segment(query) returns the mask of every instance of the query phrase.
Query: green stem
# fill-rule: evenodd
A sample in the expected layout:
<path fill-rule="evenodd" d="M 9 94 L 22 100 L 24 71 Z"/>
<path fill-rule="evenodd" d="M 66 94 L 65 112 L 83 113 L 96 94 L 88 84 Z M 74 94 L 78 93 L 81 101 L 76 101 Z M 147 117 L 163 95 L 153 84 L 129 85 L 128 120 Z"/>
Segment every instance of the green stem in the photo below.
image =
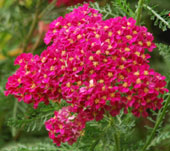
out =
<path fill-rule="evenodd" d="M 163 18 L 155 11 L 149 6 L 144 4 L 144 7 L 147 9 L 160 20 L 169 28 L 170 28 L 170 24 Z"/>
<path fill-rule="evenodd" d="M 33 51 L 36 50 L 42 40 L 43 36 L 43 33 L 39 33 L 41 34 L 39 35 L 37 40 L 34 44 L 30 51 L 31 53 L 35 52 Z"/>
<path fill-rule="evenodd" d="M 170 101 L 170 95 L 169 95 L 162 110 L 160 110 L 158 115 L 157 120 L 153 129 L 151 133 L 144 146 L 142 150 L 143 151 L 145 151 L 147 149 L 151 142 L 153 138 L 154 137 L 157 130 L 160 125 L 160 124 L 164 117 L 166 113 L 166 111 L 168 107 L 168 105 Z"/>
<path fill-rule="evenodd" d="M 115 129 L 114 140 L 115 138 L 116 151 L 120 151 L 120 135 L 118 131 L 116 130 L 118 129 Z"/>
<path fill-rule="evenodd" d="M 110 127 L 111 126 L 110 123 L 103 129 L 103 133 L 102 131 L 101 135 L 98 136 L 98 137 L 92 145 L 91 144 L 90 151 L 94 151 L 95 149 L 95 148 L 99 142 L 101 138 L 105 135 L 106 132 Z"/>
<path fill-rule="evenodd" d="M 41 0 L 39 0 L 37 1 L 36 10 L 33 21 L 29 30 L 28 35 L 27 35 L 25 40 L 23 44 L 23 52 L 26 52 L 27 51 L 26 47 L 27 48 L 29 41 L 30 41 L 34 31 L 37 26 L 38 21 L 50 10 L 54 7 L 55 7 L 55 5 L 57 1 L 58 0 L 53 0 L 53 2 L 48 5 L 40 14 L 39 9 L 39 7 L 41 3 Z"/>
<path fill-rule="evenodd" d="M 90 151 L 94 151 L 95 149 L 95 148 L 100 141 L 101 138 L 105 135 L 108 130 L 112 125 L 113 120 L 110 118 L 111 120 L 110 119 L 106 127 L 105 126 L 102 132 L 97 138 L 93 144 L 91 145 L 90 150 Z M 109 116 L 108 114 L 107 118 Z"/>
<path fill-rule="evenodd" d="M 140 23 L 142 10 L 144 0 L 139 0 L 137 9 L 136 10 L 136 25 L 139 25 Z"/>
<path fill-rule="evenodd" d="M 90 151 L 94 151 L 95 149 L 95 148 L 99 142 L 101 138 L 100 136 L 92 145 L 90 148 Z"/>
<path fill-rule="evenodd" d="M 120 151 L 120 134 L 118 130 L 117 129 L 116 125 L 114 124 L 113 117 L 110 117 L 111 123 L 112 127 L 113 125 L 114 131 L 114 137 L 116 149 L 116 151 Z"/>
<path fill-rule="evenodd" d="M 13 110 L 13 119 L 16 120 L 17 110 L 18 106 L 18 102 L 19 101 L 15 100 Z M 15 127 L 13 125 L 12 127 L 12 131 L 11 129 L 12 133 L 12 136 L 14 139 L 17 133 L 17 131 Z"/>
<path fill-rule="evenodd" d="M 29 30 L 28 35 L 27 35 L 23 44 L 23 52 L 26 52 L 28 50 L 26 49 L 31 38 L 35 29 L 38 22 L 39 7 L 41 3 L 41 0 L 38 0 L 37 2 L 36 9 L 33 21 Z"/>
<path fill-rule="evenodd" d="M 42 18 L 48 11 L 54 8 L 57 1 L 58 0 L 53 0 L 43 11 L 39 14 L 38 18 Z"/>

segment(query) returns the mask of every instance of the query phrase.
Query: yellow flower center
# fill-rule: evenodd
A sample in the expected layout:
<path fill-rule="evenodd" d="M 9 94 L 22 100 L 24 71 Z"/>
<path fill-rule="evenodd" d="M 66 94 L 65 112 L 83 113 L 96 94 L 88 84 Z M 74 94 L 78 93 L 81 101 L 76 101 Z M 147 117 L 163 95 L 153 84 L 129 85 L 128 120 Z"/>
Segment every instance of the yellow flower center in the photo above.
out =
<path fill-rule="evenodd" d="M 131 35 L 127 35 L 126 37 L 129 41 L 130 39 L 131 41 L 132 37 Z"/>
<path fill-rule="evenodd" d="M 108 33 L 109 38 L 110 37 L 114 34 L 110 31 Z"/>
<path fill-rule="evenodd" d="M 71 83 L 69 81 L 66 85 L 67 87 L 71 87 Z"/>
<path fill-rule="evenodd" d="M 141 79 L 139 77 L 136 81 L 137 84 L 140 84 L 141 83 Z"/>

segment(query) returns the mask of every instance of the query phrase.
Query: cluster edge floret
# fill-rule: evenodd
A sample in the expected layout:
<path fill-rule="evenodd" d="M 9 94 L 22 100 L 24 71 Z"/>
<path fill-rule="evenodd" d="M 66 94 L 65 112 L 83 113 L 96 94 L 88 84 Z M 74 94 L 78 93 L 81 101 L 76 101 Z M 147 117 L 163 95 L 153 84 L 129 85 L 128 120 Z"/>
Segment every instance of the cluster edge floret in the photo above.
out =
<path fill-rule="evenodd" d="M 44 41 L 48 47 L 43 51 L 41 55 L 23 54 L 17 57 L 15 64 L 19 64 L 20 68 L 8 79 L 6 95 L 12 94 L 21 101 L 22 99 L 26 104 L 33 103 L 35 109 L 41 101 L 48 105 L 50 99 L 59 102 L 63 99 L 68 103 L 68 107 L 65 107 L 60 110 L 55 112 L 55 116 L 45 123 L 46 128 L 49 132 L 49 136 L 58 146 L 63 142 L 74 143 L 82 133 L 85 126 L 86 122 L 93 120 L 102 120 L 105 112 L 110 113 L 111 117 L 119 114 L 120 110 L 124 109 L 125 114 L 130 107 L 133 114 L 138 117 L 141 115 L 145 117 L 148 116 L 147 109 L 160 109 L 163 101 L 160 95 L 168 91 L 165 87 L 165 77 L 151 69 L 148 64 L 150 55 L 144 52 L 147 50 L 151 51 L 156 47 L 154 43 L 152 34 L 148 32 L 146 27 L 135 25 L 136 21 L 132 18 L 120 17 L 111 18 L 107 20 L 103 20 L 101 15 L 97 10 L 90 8 L 88 4 L 84 5 L 75 9 L 64 17 L 59 17 L 51 23 L 48 31 L 45 36 Z"/>

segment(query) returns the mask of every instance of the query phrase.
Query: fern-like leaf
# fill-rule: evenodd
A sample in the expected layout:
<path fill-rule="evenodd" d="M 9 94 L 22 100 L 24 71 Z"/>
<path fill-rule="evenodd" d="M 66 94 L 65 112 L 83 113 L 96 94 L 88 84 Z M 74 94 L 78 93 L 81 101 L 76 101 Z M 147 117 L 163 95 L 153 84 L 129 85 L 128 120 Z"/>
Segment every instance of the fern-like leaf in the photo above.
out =
<path fill-rule="evenodd" d="M 133 10 L 131 9 L 130 4 L 126 1 L 128 0 L 114 0 L 116 1 L 112 1 L 112 5 L 115 6 L 114 9 L 115 9 L 116 6 L 116 11 L 117 10 L 119 10 L 119 14 L 118 15 L 124 16 L 131 17 L 135 18 L 135 14 Z"/>
<path fill-rule="evenodd" d="M 169 15 L 168 17 L 169 12 L 168 10 L 164 10 L 160 13 L 157 13 L 154 9 L 147 5 L 144 5 L 144 8 L 148 11 L 150 12 L 151 16 L 151 20 L 154 20 L 154 25 L 156 26 L 160 26 L 158 27 L 164 31 L 167 31 L 165 30 L 170 29 L 170 22 Z"/>
<path fill-rule="evenodd" d="M 160 136 L 155 137 L 152 141 L 149 147 L 158 145 L 163 142 L 163 141 L 168 140 L 170 139 L 170 132 L 163 132 L 158 135 Z"/>
<path fill-rule="evenodd" d="M 164 59 L 168 64 L 170 61 L 170 46 L 165 44 L 159 43 L 156 44 L 160 55 L 164 58 Z"/>

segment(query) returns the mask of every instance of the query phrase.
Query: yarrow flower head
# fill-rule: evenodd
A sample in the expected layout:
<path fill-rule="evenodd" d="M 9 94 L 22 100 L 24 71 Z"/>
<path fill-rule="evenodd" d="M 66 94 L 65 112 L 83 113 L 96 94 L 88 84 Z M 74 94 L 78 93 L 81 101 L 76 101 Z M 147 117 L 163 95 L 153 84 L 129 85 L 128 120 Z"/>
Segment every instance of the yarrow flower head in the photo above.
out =
<path fill-rule="evenodd" d="M 45 43 L 49 46 L 44 50 L 40 56 L 32 56 L 32 54 L 23 54 L 17 58 L 15 63 L 20 65 L 20 67 L 13 76 L 10 77 L 6 86 L 6 95 L 12 94 L 20 100 L 22 100 L 26 103 L 33 103 L 35 108 L 37 107 L 39 102 L 44 102 L 48 104 L 49 100 L 57 100 L 59 103 L 62 98 L 67 102 L 69 106 L 60 110 L 55 112 L 55 116 L 46 122 L 46 128 L 49 132 L 49 136 L 58 145 L 63 142 L 74 143 L 81 134 L 85 127 L 85 123 L 91 120 L 101 120 L 106 111 L 112 116 L 117 116 L 122 108 L 126 112 L 130 108 L 135 116 L 148 116 L 146 109 L 160 109 L 163 100 L 159 95 L 168 91 L 165 87 L 165 77 L 156 72 L 148 66 L 150 55 L 145 53 L 145 49 L 151 52 L 155 47 L 152 34 L 147 31 L 146 27 L 135 25 L 136 21 L 132 18 L 120 17 L 112 18 L 104 21 L 101 14 L 95 9 L 89 8 L 88 3 L 80 7 L 75 9 L 64 17 L 60 17 L 52 22 L 44 39 Z"/>

